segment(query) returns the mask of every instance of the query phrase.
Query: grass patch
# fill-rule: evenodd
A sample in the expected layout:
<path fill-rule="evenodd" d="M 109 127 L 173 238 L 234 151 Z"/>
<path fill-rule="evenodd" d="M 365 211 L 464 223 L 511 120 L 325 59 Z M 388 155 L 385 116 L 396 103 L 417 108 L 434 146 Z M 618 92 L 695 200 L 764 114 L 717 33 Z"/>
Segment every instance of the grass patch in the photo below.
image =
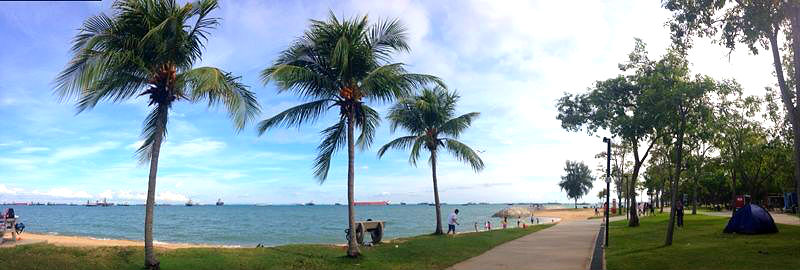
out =
<path fill-rule="evenodd" d="M 344 248 L 328 245 L 288 245 L 269 248 L 247 248 L 235 249 L 213 248 L 194 248 L 171 250 L 156 250 L 162 269 L 444 269 L 459 262 L 478 255 L 500 244 L 552 226 L 548 224 L 528 227 L 447 236 L 425 235 L 401 239 L 372 247 L 362 247 L 363 256 L 357 259 L 344 257 Z M 0 269 L 141 269 L 144 261 L 143 249 L 135 247 L 95 247 L 91 248 L 63 247 L 46 244 L 36 244 L 9 248 L 0 248 Z"/>
<path fill-rule="evenodd" d="M 800 226 L 777 224 L 780 232 L 776 234 L 754 235 L 724 234 L 722 232 L 729 218 L 700 215 L 686 215 L 683 228 L 676 227 L 672 246 L 663 246 L 669 214 L 660 214 L 655 216 L 641 218 L 639 227 L 633 228 L 627 227 L 627 221 L 612 222 L 610 229 L 610 246 L 606 251 L 607 269 L 797 269 L 800 256 Z"/>

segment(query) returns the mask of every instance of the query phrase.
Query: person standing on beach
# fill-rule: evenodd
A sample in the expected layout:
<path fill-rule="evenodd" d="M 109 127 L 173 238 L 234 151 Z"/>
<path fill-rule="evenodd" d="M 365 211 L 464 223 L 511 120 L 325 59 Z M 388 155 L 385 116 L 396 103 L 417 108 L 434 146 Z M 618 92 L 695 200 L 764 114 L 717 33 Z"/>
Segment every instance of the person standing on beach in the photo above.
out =
<path fill-rule="evenodd" d="M 458 208 L 457 210 L 456 208 L 455 211 L 449 215 L 448 229 L 447 234 L 448 234 L 452 231 L 454 235 L 455 233 L 455 231 L 456 225 L 460 225 L 457 221 L 457 215 L 459 212 Z"/>

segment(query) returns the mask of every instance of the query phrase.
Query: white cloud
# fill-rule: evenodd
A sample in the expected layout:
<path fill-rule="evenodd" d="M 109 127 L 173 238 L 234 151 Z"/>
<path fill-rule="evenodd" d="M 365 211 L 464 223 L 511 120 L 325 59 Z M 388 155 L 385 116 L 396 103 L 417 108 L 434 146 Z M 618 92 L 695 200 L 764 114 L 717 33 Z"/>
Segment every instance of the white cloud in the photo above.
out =
<path fill-rule="evenodd" d="M 51 149 L 47 147 L 23 147 L 16 151 L 16 153 L 25 154 L 29 153 L 40 152 L 48 151 Z"/>
<path fill-rule="evenodd" d="M 193 139 L 180 143 L 174 144 L 168 142 L 164 144 L 164 152 L 167 152 L 166 156 L 195 157 L 204 155 L 222 149 L 226 146 L 225 142 L 215 140 L 206 138 L 199 138 Z"/>
<path fill-rule="evenodd" d="M 107 150 L 113 149 L 119 146 L 118 142 L 107 141 L 109 142 L 102 142 L 91 145 L 85 146 L 72 146 L 56 149 L 54 154 L 50 157 L 49 162 L 52 163 L 75 158 L 89 156 Z"/>
<path fill-rule="evenodd" d="M 100 198 L 109 199 L 113 199 L 114 197 L 114 193 L 110 190 L 106 190 L 96 195 Z"/>
<path fill-rule="evenodd" d="M 36 190 L 33 191 L 32 194 L 37 195 L 47 196 L 61 198 L 72 198 L 70 199 L 79 198 L 92 198 L 92 195 L 85 191 L 76 191 L 69 188 L 54 188 L 47 191 L 43 192 Z"/>
<path fill-rule="evenodd" d="M 9 187 L 4 184 L 0 184 L 0 194 L 3 194 L 14 195 L 23 191 L 22 189 Z"/>
<path fill-rule="evenodd" d="M 176 193 L 170 192 L 161 192 L 163 193 L 158 193 L 156 197 L 156 201 L 164 201 L 179 202 L 183 202 L 188 201 L 188 197 L 184 195 Z"/>

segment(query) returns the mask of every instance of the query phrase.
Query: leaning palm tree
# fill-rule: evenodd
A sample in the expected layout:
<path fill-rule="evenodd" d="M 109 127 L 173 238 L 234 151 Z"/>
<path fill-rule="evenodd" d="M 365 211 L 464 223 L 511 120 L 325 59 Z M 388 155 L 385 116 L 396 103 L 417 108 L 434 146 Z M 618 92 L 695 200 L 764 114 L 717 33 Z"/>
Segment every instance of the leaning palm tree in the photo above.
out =
<path fill-rule="evenodd" d="M 338 122 L 320 132 L 323 138 L 318 148 L 319 153 L 314 162 L 314 174 L 321 185 L 327 178 L 331 159 L 335 152 L 346 145 L 348 153 L 348 226 L 351 233 L 348 239 L 347 255 L 354 258 L 360 254 L 355 238 L 354 187 L 354 170 L 355 144 L 363 150 L 370 146 L 380 119 L 378 112 L 368 106 L 365 101 L 389 102 L 399 97 L 410 95 L 416 87 L 431 83 L 443 84 L 438 78 L 430 75 L 407 73 L 402 63 L 391 63 L 391 56 L 395 53 L 409 50 L 404 26 L 397 20 L 383 21 L 369 26 L 367 15 L 356 19 L 340 21 L 332 12 L 327 21 L 312 20 L 310 28 L 281 54 L 273 65 L 263 70 L 261 76 L 265 83 L 275 81 L 279 93 L 290 91 L 305 99 L 314 101 L 293 107 L 261 122 L 258 128 L 261 135 L 269 129 L 280 126 L 297 127 L 305 123 L 313 123 L 329 109 L 338 108 L 339 113 Z M 358 140 L 354 140 L 355 127 L 360 129 Z"/>
<path fill-rule="evenodd" d="M 459 97 L 456 93 L 452 93 L 441 87 L 430 89 L 424 89 L 420 95 L 400 100 L 397 104 L 390 108 L 390 113 L 388 117 L 391 123 L 391 131 L 395 131 L 397 127 L 401 127 L 410 133 L 410 135 L 397 138 L 382 146 L 378 152 L 379 157 L 383 156 L 389 148 L 402 149 L 411 149 L 409 163 L 415 166 L 420 155 L 420 150 L 424 147 L 430 154 L 429 162 L 431 166 L 436 216 L 436 227 L 435 234 L 443 234 L 442 228 L 440 202 L 438 191 L 437 174 L 437 159 L 440 147 L 444 148 L 459 160 L 468 163 L 476 173 L 484 168 L 484 164 L 475 151 L 465 144 L 457 140 L 464 130 L 470 126 L 473 120 L 479 116 L 479 112 L 473 112 L 455 117 L 455 107 Z"/>
<path fill-rule="evenodd" d="M 151 110 L 145 121 L 142 133 L 143 144 L 136 150 L 141 163 L 150 165 L 145 217 L 145 266 L 151 269 L 160 268 L 153 252 L 153 223 L 156 179 L 160 149 L 167 133 L 167 121 L 171 106 L 178 101 L 185 100 L 192 103 L 207 102 L 208 106 L 223 105 L 239 131 L 261 111 L 253 93 L 238 81 L 239 77 L 214 67 L 193 67 L 194 63 L 199 61 L 210 30 L 218 24 L 218 18 L 210 17 L 210 13 L 218 7 L 217 0 L 205 0 L 179 5 L 173 0 L 120 0 L 111 5 L 115 13 L 112 17 L 102 14 L 87 19 L 74 39 L 72 48 L 73 58 L 56 79 L 56 92 L 63 100 L 77 97 L 78 113 L 91 109 L 100 101 L 119 102 L 140 96 L 147 96 Z"/>

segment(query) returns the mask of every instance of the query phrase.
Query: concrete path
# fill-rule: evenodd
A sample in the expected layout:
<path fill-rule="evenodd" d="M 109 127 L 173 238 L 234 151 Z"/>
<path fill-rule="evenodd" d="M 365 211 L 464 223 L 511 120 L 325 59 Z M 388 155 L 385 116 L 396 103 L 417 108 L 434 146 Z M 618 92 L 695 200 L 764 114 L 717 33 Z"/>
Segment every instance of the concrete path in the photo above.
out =
<path fill-rule="evenodd" d="M 480 255 L 461 262 L 449 268 L 455 270 L 478 269 L 486 270 L 501 269 L 588 269 L 593 252 L 594 243 L 601 224 L 601 219 L 580 221 L 565 221 L 549 228 L 500 245 Z"/>

